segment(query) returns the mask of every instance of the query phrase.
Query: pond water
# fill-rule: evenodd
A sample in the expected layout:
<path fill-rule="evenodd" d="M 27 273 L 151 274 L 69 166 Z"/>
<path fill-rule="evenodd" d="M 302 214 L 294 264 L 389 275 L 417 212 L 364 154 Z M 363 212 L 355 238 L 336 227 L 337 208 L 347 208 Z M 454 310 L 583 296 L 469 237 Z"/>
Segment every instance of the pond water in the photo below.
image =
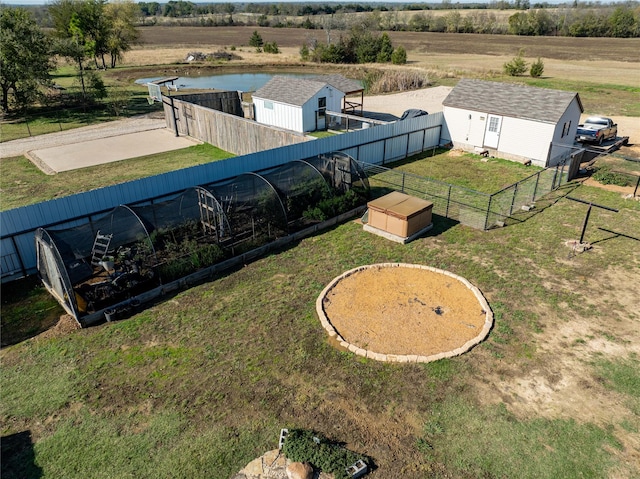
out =
<path fill-rule="evenodd" d="M 274 75 L 288 76 L 301 78 L 308 77 L 317 77 L 318 73 L 311 74 L 299 73 L 238 73 L 234 74 L 222 74 L 206 76 L 196 76 L 180 77 L 173 82 L 180 89 L 204 89 L 237 90 L 247 92 L 251 92 L 263 87 Z M 135 81 L 136 84 L 145 84 L 165 77 L 153 77 L 151 78 L 142 78 Z"/>

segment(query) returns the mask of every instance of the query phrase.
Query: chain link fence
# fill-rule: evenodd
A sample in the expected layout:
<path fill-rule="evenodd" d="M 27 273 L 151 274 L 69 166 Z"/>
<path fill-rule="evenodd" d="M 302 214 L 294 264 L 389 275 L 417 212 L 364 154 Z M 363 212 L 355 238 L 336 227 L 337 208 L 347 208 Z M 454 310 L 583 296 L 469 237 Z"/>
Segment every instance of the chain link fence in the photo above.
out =
<path fill-rule="evenodd" d="M 376 198 L 393 191 L 398 191 L 433 202 L 433 213 L 448 218 L 477 229 L 485 230 L 504 225 L 505 220 L 517 211 L 530 206 L 538 199 L 566 183 L 569 177 L 566 163 L 542 170 L 493 194 L 485 193 L 425 177 L 390 169 L 385 167 L 361 162 L 361 166 L 369 177 L 372 196 Z"/>
<path fill-rule="evenodd" d="M 140 114 L 146 114 L 162 109 L 158 106 L 150 107 L 142 96 L 136 97 L 128 95 L 119 100 L 110 98 L 99 104 L 89 104 L 78 106 L 70 106 L 62 105 L 38 110 L 37 113 L 23 112 L 0 116 L 0 142 L 3 142 L 73 129 L 84 126 L 105 122 Z"/>

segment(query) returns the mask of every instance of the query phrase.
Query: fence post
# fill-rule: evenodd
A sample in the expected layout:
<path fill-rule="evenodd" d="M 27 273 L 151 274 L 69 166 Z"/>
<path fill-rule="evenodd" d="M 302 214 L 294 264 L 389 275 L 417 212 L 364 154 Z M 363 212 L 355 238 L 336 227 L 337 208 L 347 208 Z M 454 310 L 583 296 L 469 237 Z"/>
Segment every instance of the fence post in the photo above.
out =
<path fill-rule="evenodd" d="M 446 208 L 445 213 L 445 218 L 446 218 L 450 217 L 448 215 L 450 202 L 451 192 L 452 187 L 450 184 L 448 187 L 448 192 Z"/>
<path fill-rule="evenodd" d="M 489 218 L 492 200 L 493 199 L 493 195 L 490 195 L 489 197 L 489 201 L 487 207 L 487 213 L 485 219 L 485 223 L 484 230 L 486 231 L 488 228 Z"/>
<path fill-rule="evenodd" d="M 536 197 L 537 189 L 541 172 L 538 172 L 537 176 L 536 174 L 536 179 L 532 197 L 531 200 L 533 203 L 536 199 Z"/>
<path fill-rule="evenodd" d="M 561 165 L 562 165 L 560 175 L 559 181 L 559 185 L 557 186 L 561 186 L 562 182 L 562 179 L 564 174 L 564 170 L 566 163 L 566 161 L 563 161 Z"/>
<path fill-rule="evenodd" d="M 554 170 L 554 175 L 552 183 L 552 187 L 551 190 L 554 190 L 556 187 L 556 180 L 558 171 L 558 167 L 556 166 Z"/>
<path fill-rule="evenodd" d="M 386 137 L 383 141 L 383 154 L 382 163 L 383 167 L 385 165 L 386 151 L 386 144 L 387 140 Z"/>
<path fill-rule="evenodd" d="M 513 213 L 513 209 L 515 202 L 516 197 L 518 189 L 518 184 L 517 182 L 514 186 L 514 192 L 513 194 L 509 212 L 509 216 Z"/>
<path fill-rule="evenodd" d="M 410 134 L 412 133 L 407 133 L 407 142 L 405 154 L 405 159 L 408 158 L 409 154 L 410 144 Z"/>

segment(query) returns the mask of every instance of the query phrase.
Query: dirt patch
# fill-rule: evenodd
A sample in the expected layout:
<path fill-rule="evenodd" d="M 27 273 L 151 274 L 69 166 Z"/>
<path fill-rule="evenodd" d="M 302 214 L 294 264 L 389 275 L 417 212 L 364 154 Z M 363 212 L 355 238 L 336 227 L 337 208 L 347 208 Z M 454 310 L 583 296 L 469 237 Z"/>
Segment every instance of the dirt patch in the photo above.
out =
<path fill-rule="evenodd" d="M 66 314 L 61 316 L 57 323 L 53 327 L 34 337 L 35 340 L 41 340 L 62 337 L 67 335 L 74 331 L 80 329 L 80 326 L 71 315 Z"/>
<path fill-rule="evenodd" d="M 640 459 L 640 440 L 638 435 L 620 426 L 623 421 L 636 417 L 623 395 L 611 390 L 593 369 L 593 362 L 599 360 L 622 360 L 640 353 L 640 330 L 637 326 L 640 316 L 637 306 L 640 271 L 637 267 L 625 271 L 611 268 L 592 278 L 578 277 L 573 283 L 555 287 L 581 290 L 586 303 L 599 308 L 606 304 L 609 315 L 596 317 L 583 317 L 567 305 L 564 315 L 538 306 L 535 311 L 544 326 L 544 331 L 533 335 L 527 342 L 535 348 L 537 357 L 545 357 L 544 361 L 537 361 L 528 369 L 525 363 L 514 364 L 504 361 L 485 362 L 481 358 L 476 364 L 478 377 L 483 378 L 475 383 L 476 395 L 482 402 L 494 404 L 504 403 L 519 419 L 530 420 L 534 418 L 567 419 L 593 423 L 601 427 L 613 427 L 617 438 L 624 446 L 618 453 L 632 464 Z M 615 477 L 634 477 L 623 474 Z"/>
<path fill-rule="evenodd" d="M 487 313 L 472 290 L 458 279 L 435 271 L 409 265 L 377 265 L 350 272 L 339 279 L 326 293 L 322 301 L 324 313 L 339 335 L 347 342 L 365 350 L 387 355 L 406 355 L 430 356 L 456 350 L 486 332 L 484 329 Z"/>
<path fill-rule="evenodd" d="M 634 194 L 635 186 L 630 186 L 626 187 L 615 185 L 607 184 L 603 184 L 597 181 L 592 178 L 588 178 L 583 181 L 583 185 L 590 186 L 600 188 L 609 191 L 621 193 L 620 194 L 625 197 L 630 197 Z"/>

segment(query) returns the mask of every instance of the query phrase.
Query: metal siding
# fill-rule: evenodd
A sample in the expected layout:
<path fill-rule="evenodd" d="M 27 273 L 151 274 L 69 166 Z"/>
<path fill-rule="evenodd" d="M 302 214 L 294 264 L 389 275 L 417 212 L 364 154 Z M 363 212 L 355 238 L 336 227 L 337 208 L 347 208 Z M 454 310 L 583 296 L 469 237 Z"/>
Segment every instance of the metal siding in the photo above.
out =
<path fill-rule="evenodd" d="M 383 153 L 384 149 L 384 141 L 377 142 L 360 146 L 360 155 L 359 161 L 360 161 L 376 165 L 380 165 L 384 163 Z"/>
<path fill-rule="evenodd" d="M 407 149 L 407 136 L 399 136 L 401 137 L 391 138 L 386 142 L 385 162 L 389 161 L 393 161 L 404 157 Z"/>
<path fill-rule="evenodd" d="M 358 156 L 358 148 L 356 147 L 353 148 L 340 150 L 345 154 L 346 154 L 350 156 L 356 160 L 359 161 Z"/>
<path fill-rule="evenodd" d="M 421 152 L 423 149 L 423 137 L 425 133 L 421 132 L 411 133 L 409 136 L 408 154 L 411 155 Z"/>

